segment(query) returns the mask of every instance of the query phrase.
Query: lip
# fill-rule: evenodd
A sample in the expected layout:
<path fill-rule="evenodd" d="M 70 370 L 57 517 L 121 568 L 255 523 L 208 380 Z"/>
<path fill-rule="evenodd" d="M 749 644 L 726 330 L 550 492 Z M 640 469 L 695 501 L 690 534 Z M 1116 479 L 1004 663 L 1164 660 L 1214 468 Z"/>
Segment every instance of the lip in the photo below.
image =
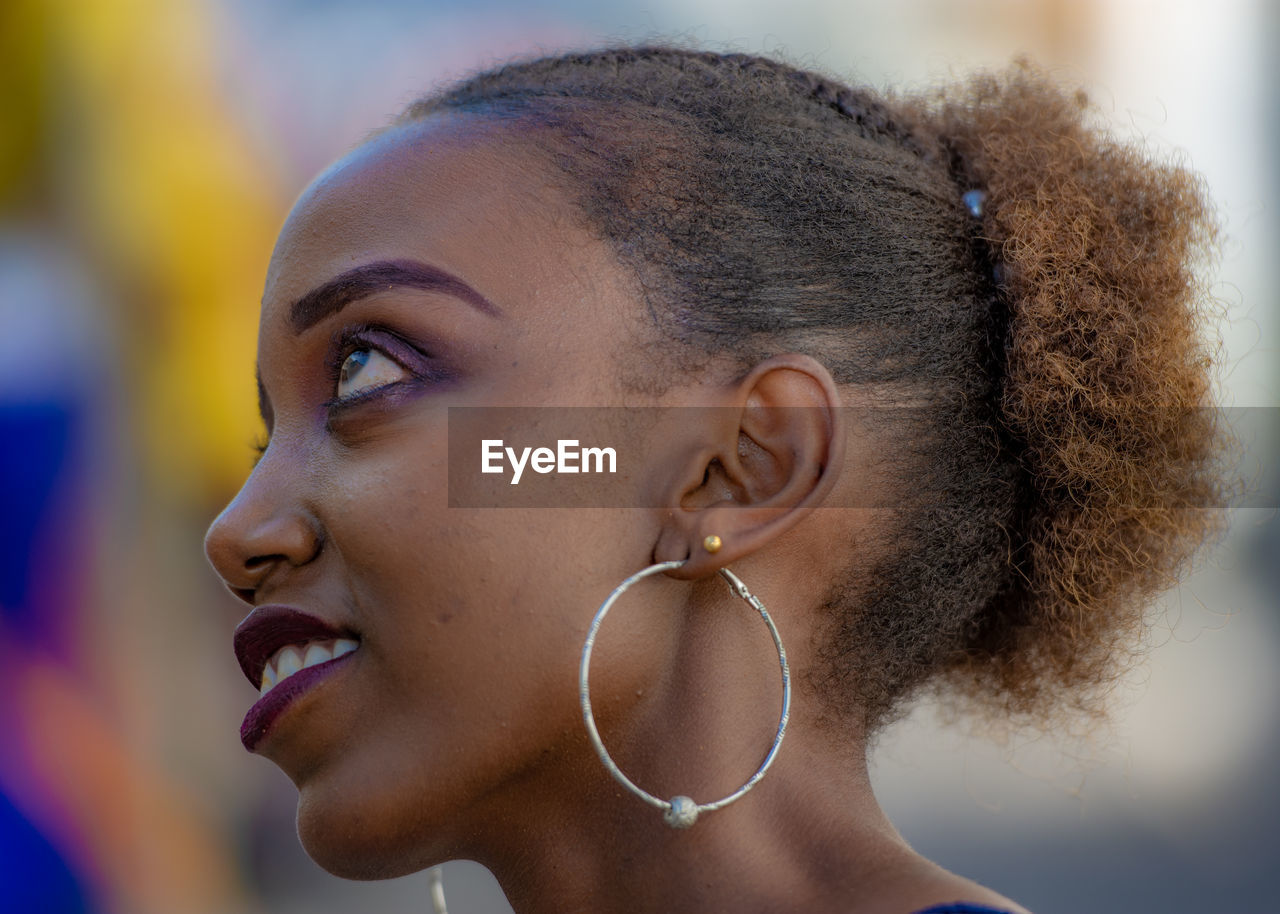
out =
<path fill-rule="evenodd" d="M 272 688 L 249 709 L 241 725 L 240 734 L 242 743 L 248 751 L 253 752 L 268 733 L 278 718 L 293 702 L 320 682 L 337 672 L 341 666 L 357 655 L 358 650 L 317 665 L 303 669 L 285 679 Z"/>
<path fill-rule="evenodd" d="M 233 641 L 236 657 L 244 674 L 255 690 L 260 688 L 265 665 L 280 648 L 292 645 L 302 646 L 312 641 L 323 641 L 343 638 L 360 641 L 359 636 L 350 630 L 339 628 L 315 616 L 287 606 L 265 605 L 254 609 L 236 628 Z M 241 740 L 247 750 L 254 751 L 282 712 L 305 692 L 335 672 L 357 652 L 350 653 L 299 671 L 274 686 L 250 708 L 241 725 Z"/>
<path fill-rule="evenodd" d="M 351 631 L 338 628 L 313 615 L 283 605 L 264 605 L 254 609 L 236 628 L 233 641 L 236 657 L 244 674 L 255 690 L 259 689 L 266 664 L 279 649 L 292 645 L 302 646 L 309 642 L 344 638 L 360 641 L 359 636 Z"/>

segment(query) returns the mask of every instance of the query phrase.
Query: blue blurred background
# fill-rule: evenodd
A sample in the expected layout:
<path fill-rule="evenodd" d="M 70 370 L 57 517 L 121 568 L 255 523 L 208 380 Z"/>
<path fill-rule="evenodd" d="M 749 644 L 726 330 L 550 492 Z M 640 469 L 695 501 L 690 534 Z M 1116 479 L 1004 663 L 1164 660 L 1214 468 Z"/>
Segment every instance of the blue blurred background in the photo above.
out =
<path fill-rule="evenodd" d="M 784 56 L 874 86 L 918 87 L 1025 53 L 1088 89 L 1118 130 L 1202 171 L 1221 206 L 1228 237 L 1214 285 L 1223 313 L 1207 332 L 1221 343 L 1220 399 L 1232 407 L 1260 407 L 1274 441 L 1280 403 L 1277 239 L 1280 12 L 1266 0 L 898 0 L 797 0 L 786 5 L 696 0 L 441 3 L 399 0 L 6 0 L 0 7 L 0 621 L 0 909 L 17 912 L 252 912 L 423 911 L 429 906 L 423 875 L 380 883 L 343 883 L 307 860 L 293 836 L 294 791 L 279 770 L 239 748 L 237 724 L 253 696 L 230 652 L 230 630 L 242 613 L 203 563 L 202 531 L 246 475 L 257 427 L 252 367 L 258 297 L 275 232 L 308 178 L 433 85 L 512 55 L 659 37 Z M 879 741 L 873 771 L 881 799 L 910 842 L 946 866 L 991 884 L 1039 912 L 1280 912 L 1280 769 L 1280 534 L 1273 509 L 1239 509 L 1224 545 L 1159 608 L 1150 661 L 1117 689 L 1114 727 L 1102 733 L 977 738 L 925 706 Z M 451 908 L 461 914 L 509 911 L 494 882 L 474 864 L 446 866 Z M 1276 453 L 1258 446 L 1254 470 L 1275 481 Z"/>

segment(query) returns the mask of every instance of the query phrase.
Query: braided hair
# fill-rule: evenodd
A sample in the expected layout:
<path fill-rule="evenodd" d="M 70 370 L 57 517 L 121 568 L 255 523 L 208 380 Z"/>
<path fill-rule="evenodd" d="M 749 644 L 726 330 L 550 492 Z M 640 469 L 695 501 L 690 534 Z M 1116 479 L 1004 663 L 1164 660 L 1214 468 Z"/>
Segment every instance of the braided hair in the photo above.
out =
<path fill-rule="evenodd" d="M 893 435 L 891 516 L 871 541 L 847 543 L 849 557 L 826 597 L 819 689 L 835 706 L 872 730 L 890 720 L 922 688 L 936 685 L 1003 715 L 1046 724 L 1061 710 L 1099 712 L 1102 696 L 1139 642 L 1151 597 L 1168 586 L 1214 529 L 1218 434 L 1207 406 L 1210 368 L 1199 332 L 1209 302 L 1195 271 L 1216 242 L 1214 216 L 1197 175 L 1157 161 L 1092 125 L 1087 98 L 1063 91 L 1025 62 L 917 97 L 888 97 L 763 57 L 661 47 L 624 47 L 519 62 L 486 72 L 413 103 L 397 124 L 452 110 L 507 124 L 562 177 L 587 226 L 607 240 L 633 272 L 651 314 L 681 372 L 727 357 L 743 369 L 777 351 L 807 352 L 872 399 L 911 408 L 877 410 L 872 426 Z M 672 366 L 655 366 L 636 375 L 657 383 Z"/>

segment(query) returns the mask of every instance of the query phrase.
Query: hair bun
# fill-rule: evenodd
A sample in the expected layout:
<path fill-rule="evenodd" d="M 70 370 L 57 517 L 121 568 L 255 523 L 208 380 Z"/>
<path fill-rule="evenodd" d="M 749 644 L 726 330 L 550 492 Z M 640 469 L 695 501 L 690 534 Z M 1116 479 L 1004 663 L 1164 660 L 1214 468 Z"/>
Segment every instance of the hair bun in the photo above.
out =
<path fill-rule="evenodd" d="M 983 74 L 957 90 L 916 100 L 917 112 L 947 150 L 958 188 L 981 188 L 979 235 L 998 270 L 995 308 L 1005 310 L 1003 379 L 998 393 L 1000 418 L 1026 472 L 1025 526 L 1014 547 L 1016 582 L 988 611 L 988 624 L 977 626 L 959 672 L 988 686 L 993 676 L 1015 709 L 1034 710 L 1049 692 L 1106 684 L 1114 673 L 1114 645 L 1139 629 L 1147 599 L 1174 583 L 1176 573 L 1220 520 L 1206 508 L 1220 503 L 1214 462 L 1219 435 L 1209 403 L 1209 360 L 1201 333 L 1211 301 L 1196 271 L 1214 250 L 1217 223 L 1200 178 L 1181 166 L 1153 161 L 1149 153 L 1092 125 L 1087 96 L 1060 89 L 1022 60 L 1001 75 Z"/>

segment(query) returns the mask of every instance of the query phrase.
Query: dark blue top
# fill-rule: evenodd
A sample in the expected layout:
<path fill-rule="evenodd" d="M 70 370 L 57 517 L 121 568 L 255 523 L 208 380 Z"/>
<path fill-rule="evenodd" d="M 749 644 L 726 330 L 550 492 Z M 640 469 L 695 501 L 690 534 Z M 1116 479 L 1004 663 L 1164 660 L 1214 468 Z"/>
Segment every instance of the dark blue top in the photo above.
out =
<path fill-rule="evenodd" d="M 933 906 L 915 913 L 917 914 L 1011 914 L 1011 912 L 982 905 L 967 903 L 951 903 Z"/>

